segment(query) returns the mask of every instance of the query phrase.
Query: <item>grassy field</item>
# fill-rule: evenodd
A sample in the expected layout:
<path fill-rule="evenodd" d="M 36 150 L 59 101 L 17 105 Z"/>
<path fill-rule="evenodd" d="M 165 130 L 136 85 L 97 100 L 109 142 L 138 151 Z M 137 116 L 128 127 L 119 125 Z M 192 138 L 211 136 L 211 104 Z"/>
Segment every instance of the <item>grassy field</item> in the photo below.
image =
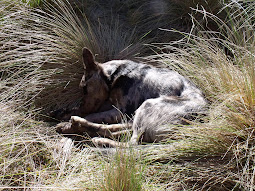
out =
<path fill-rule="evenodd" d="M 38 0 L 0 0 L 0 156 L 0 190 L 107 190 L 115 191 L 152 190 L 254 190 L 255 162 L 254 140 L 255 112 L 255 84 L 254 13 L 255 5 L 252 1 L 176 0 L 142 1 L 69 0 L 42 1 Z M 96 60 L 102 62 L 114 59 L 128 59 L 144 61 L 150 64 L 166 65 L 189 78 L 201 88 L 210 103 L 208 115 L 203 118 L 203 123 L 195 120 L 190 126 L 178 126 L 164 143 L 141 145 L 134 148 L 102 149 L 89 146 L 89 139 L 77 143 L 56 133 L 54 127 L 55 123 L 50 122 L 49 112 L 64 107 L 72 107 L 80 103 L 81 95 L 78 85 L 82 75 L 81 50 L 86 46 L 96 54 Z"/>

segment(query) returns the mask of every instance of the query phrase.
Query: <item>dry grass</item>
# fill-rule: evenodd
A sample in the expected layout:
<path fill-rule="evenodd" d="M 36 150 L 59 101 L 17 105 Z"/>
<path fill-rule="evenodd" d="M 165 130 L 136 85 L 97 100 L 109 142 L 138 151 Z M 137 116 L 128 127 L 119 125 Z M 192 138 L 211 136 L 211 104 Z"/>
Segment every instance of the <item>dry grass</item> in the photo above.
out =
<path fill-rule="evenodd" d="M 254 160 L 253 155 L 253 147 L 254 109 L 254 87 L 255 83 L 254 74 L 254 39 L 250 32 L 253 31 L 253 18 L 248 16 L 246 10 L 240 10 L 239 4 L 229 4 L 229 18 L 227 23 L 208 13 L 207 15 L 220 24 L 223 37 L 218 34 L 211 31 L 204 31 L 200 29 L 199 35 L 185 34 L 186 38 L 178 42 L 183 48 L 176 48 L 176 44 L 168 44 L 163 47 L 164 51 L 170 50 L 174 53 L 164 53 L 157 56 L 159 60 L 169 65 L 173 68 L 188 76 L 202 88 L 211 103 L 208 116 L 204 124 L 199 124 L 193 128 L 179 129 L 190 145 L 186 144 L 187 148 L 184 153 L 187 157 L 187 150 L 192 156 L 196 155 L 201 156 L 221 156 L 227 164 L 229 161 L 232 167 L 232 172 L 236 173 L 231 181 L 236 182 L 237 186 L 236 189 L 254 190 L 254 186 L 253 179 L 254 173 L 251 167 Z M 227 47 L 227 55 L 226 52 L 223 47 Z M 254 4 L 249 5 L 254 7 Z M 225 166 L 224 170 L 228 169 Z"/>
<path fill-rule="evenodd" d="M 76 162 L 77 166 L 74 165 L 70 158 L 78 159 L 90 157 L 90 150 L 75 153 L 71 141 L 61 141 L 61 138 L 50 125 L 34 119 L 38 112 L 38 108 L 34 108 L 34 100 L 47 84 L 53 81 L 49 78 L 59 70 L 54 68 L 46 70 L 42 68 L 46 63 L 55 63 L 58 57 L 57 46 L 57 37 L 48 32 L 47 25 L 40 20 L 40 16 L 35 12 L 26 7 L 26 5 L 17 1 L 1 1 L 0 16 L 1 14 L 0 29 L 0 37 L 1 41 L 0 52 L 1 72 L 0 91 L 0 125 L 1 129 L 0 138 L 0 189 L 26 189 L 41 190 L 45 189 L 54 190 L 65 189 L 76 187 L 87 187 L 82 178 L 78 182 L 71 182 L 66 180 L 63 175 L 69 174 L 72 177 L 75 170 L 75 177 L 84 177 L 88 182 L 93 171 L 83 167 L 96 165 L 91 159 L 90 164 L 85 160 L 80 160 Z M 73 171 L 69 171 L 71 167 Z M 80 176 L 78 172 L 81 172 Z"/>
<path fill-rule="evenodd" d="M 184 25 L 192 23 L 187 16 L 192 12 L 194 26 L 190 25 L 191 33 L 178 33 L 186 37 L 181 41 L 170 43 L 161 46 L 163 53 L 149 59 L 166 64 L 192 79 L 204 92 L 211 103 L 208 114 L 203 124 L 194 122 L 191 128 L 180 126 L 172 136 L 177 140 L 169 140 L 168 144 L 138 146 L 133 152 L 119 150 L 113 159 L 111 153 L 105 155 L 92 148 L 80 148 L 68 139 L 63 139 L 47 124 L 37 120 L 38 106 L 50 110 L 72 105 L 79 104 L 80 93 L 77 88 L 81 74 L 81 50 L 85 45 L 98 54 L 96 58 L 103 61 L 115 58 L 134 58 L 137 52 L 143 52 L 140 39 L 145 33 L 139 27 L 125 31 L 127 27 L 139 24 L 139 20 L 152 11 L 149 3 L 141 1 L 138 9 L 130 7 L 139 4 L 131 0 L 122 4 L 117 0 L 116 9 L 121 10 L 120 5 L 129 9 L 126 19 L 109 16 L 106 21 L 99 19 L 96 26 L 91 24 L 91 18 L 72 8 L 67 1 L 56 0 L 54 6 L 45 6 L 46 11 L 32 9 L 20 1 L 1 0 L 0 5 L 0 74 L 1 78 L 0 87 L 0 189 L 67 190 L 75 189 L 80 190 L 239 190 L 254 190 L 254 107 L 255 83 L 253 21 L 255 17 L 251 14 L 254 5 L 231 3 L 227 6 L 228 20 L 222 20 L 214 15 L 219 12 L 218 1 L 206 1 L 210 6 L 199 1 L 200 6 L 189 5 L 190 1 L 170 1 L 183 10 Z M 143 29 L 166 26 L 164 18 L 172 17 L 168 10 L 161 12 L 162 4 L 154 3 L 158 11 L 144 22 Z M 209 31 L 208 19 L 220 25 L 221 32 Z M 169 34 L 160 37 L 164 41 Z M 204 11 L 210 9 L 214 14 Z M 150 32 L 145 38 L 152 37 Z M 133 155 L 139 149 L 138 156 Z M 176 14 L 182 12 L 176 9 Z M 188 7 L 193 7 L 193 11 Z"/>
<path fill-rule="evenodd" d="M 60 94 L 68 90 L 67 86 L 70 81 L 76 83 L 81 79 L 75 76 L 82 74 L 80 60 L 80 50 L 84 46 L 90 47 L 90 43 L 85 34 L 93 35 L 87 20 L 84 27 L 69 5 L 65 4 L 61 1 L 56 1 L 58 8 L 47 9 L 52 15 L 46 13 L 40 10 L 31 9 L 21 2 L 17 1 L 1 1 L 0 16 L 1 14 L 0 33 L 1 44 L 0 51 L 1 72 L 0 95 L 1 111 L 0 162 L 0 189 L 10 189 L 57 190 L 61 189 L 96 190 L 102 178 L 102 158 L 96 153 L 92 152 L 89 148 L 81 150 L 74 147 L 72 141 L 68 139 L 62 139 L 50 125 L 36 120 L 35 116 L 38 115 L 39 108 L 34 108 L 34 103 L 38 103 L 42 107 L 47 107 L 59 100 L 56 95 L 61 96 L 62 102 L 70 98 L 70 94 L 75 99 L 70 90 L 67 94 Z M 125 40 L 121 46 L 129 45 L 126 38 L 121 38 Z M 117 39 L 118 33 L 114 33 L 109 37 Z M 102 43 L 99 38 L 92 43 Z M 53 97 L 57 100 L 52 100 L 51 92 L 54 92 Z M 73 87 L 72 83 L 70 83 L 71 91 Z M 43 98 L 46 103 L 40 102 Z M 64 10 L 66 15 L 61 15 Z M 54 83 L 59 83 L 55 88 Z M 52 108 L 57 108 L 54 104 Z M 73 19 L 70 25 L 70 19 Z"/>
<path fill-rule="evenodd" d="M 223 0 L 206 0 L 208 1 L 200 0 L 185 0 L 181 1 L 177 0 L 144 0 L 136 1 L 132 0 L 124 1 L 118 1 L 88 0 L 87 6 L 84 6 L 87 13 L 92 22 L 97 22 L 98 20 L 105 23 L 108 23 L 112 21 L 111 15 L 120 20 L 126 30 L 134 29 L 136 34 L 139 38 L 146 35 L 145 39 L 149 42 L 160 42 L 164 43 L 181 38 L 181 35 L 177 33 L 165 33 L 159 29 L 173 29 L 178 31 L 187 32 L 192 28 L 192 22 L 189 15 L 193 15 L 202 24 L 208 28 L 216 30 L 218 26 L 213 22 L 209 21 L 209 24 L 205 22 L 203 14 L 197 13 L 190 8 L 198 8 L 216 15 L 221 18 L 225 17 L 224 11 L 220 11 L 223 5 Z M 152 54 L 151 50 L 144 47 L 143 53 Z"/>
<path fill-rule="evenodd" d="M 49 62 L 43 66 L 47 69 L 52 68 L 59 69 L 59 72 L 52 77 L 54 84 L 51 83 L 41 94 L 37 101 L 37 104 L 45 108 L 46 112 L 65 107 L 71 108 L 80 104 L 80 100 L 82 97 L 81 92 L 78 87 L 81 77 L 84 72 L 82 69 L 81 51 L 83 47 L 88 47 L 95 55 L 97 61 L 103 62 L 114 59 L 131 59 L 142 50 L 142 39 L 138 39 L 133 30 L 125 30 L 117 18 L 112 18 L 111 22 L 109 25 L 102 22 L 92 22 L 88 20 L 87 16 L 83 13 L 81 9 L 74 10 L 69 2 L 65 0 L 58 0 L 53 3 L 46 4 L 44 8 L 47 12 L 46 16 L 39 16 L 40 20 L 47 26 L 47 30 L 52 32 L 55 37 L 53 42 L 51 42 L 53 46 L 57 46 L 54 52 L 58 54 L 53 62 Z"/>
<path fill-rule="evenodd" d="M 102 181 L 102 185 L 100 186 L 100 190 L 109 191 L 127 191 L 131 190 L 136 191 L 141 191 L 142 189 L 142 185 L 143 181 L 142 180 L 143 168 L 142 164 L 138 164 L 142 161 L 136 156 L 139 156 L 139 153 L 135 153 L 137 152 L 131 148 L 128 149 L 124 148 L 118 148 L 115 153 L 114 156 L 110 161 L 105 167 L 103 177 L 104 177 L 104 181 Z"/>

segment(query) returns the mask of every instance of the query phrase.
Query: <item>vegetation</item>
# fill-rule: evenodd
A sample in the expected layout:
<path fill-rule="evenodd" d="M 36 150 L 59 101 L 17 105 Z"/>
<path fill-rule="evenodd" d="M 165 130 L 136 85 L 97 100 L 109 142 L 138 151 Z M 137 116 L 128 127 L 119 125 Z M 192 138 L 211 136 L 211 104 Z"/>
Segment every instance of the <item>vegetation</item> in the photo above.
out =
<path fill-rule="evenodd" d="M 254 190 L 254 126 L 255 90 L 254 43 L 254 1 L 219 1 L 211 0 L 179 1 L 175 0 L 145 1 L 107 1 L 101 0 L 75 1 L 57 0 L 48 4 L 42 1 L 0 0 L 0 128 L 0 189 L 69 190 L 220 190 Z M 181 126 L 176 129 L 166 142 L 156 145 L 142 145 L 135 148 L 101 149 L 90 147 L 85 143 L 74 143 L 69 139 L 57 134 L 48 119 L 48 112 L 56 109 L 78 105 L 81 97 L 78 85 L 82 73 L 81 50 L 85 45 L 96 53 L 96 59 L 101 62 L 113 59 L 141 59 L 151 63 L 165 64 L 188 77 L 202 89 L 210 103 L 208 115 L 203 118 L 203 123 L 196 121 L 191 126 Z"/>
<path fill-rule="evenodd" d="M 126 148 L 118 148 L 114 156 L 104 169 L 104 181 L 102 181 L 102 185 L 98 188 L 105 191 L 117 191 L 121 190 L 126 191 L 126 190 L 141 191 L 142 189 L 142 181 L 143 165 L 138 163 L 141 161 L 137 162 L 137 156 L 140 154 L 135 152 L 133 149 L 130 149 L 126 150 Z"/>

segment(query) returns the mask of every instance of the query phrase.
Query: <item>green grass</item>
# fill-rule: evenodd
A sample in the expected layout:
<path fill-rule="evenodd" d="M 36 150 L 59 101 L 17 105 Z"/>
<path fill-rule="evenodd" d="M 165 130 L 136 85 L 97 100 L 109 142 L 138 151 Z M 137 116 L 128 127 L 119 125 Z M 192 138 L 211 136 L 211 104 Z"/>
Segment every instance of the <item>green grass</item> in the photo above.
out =
<path fill-rule="evenodd" d="M 123 148 L 119 148 L 114 155 L 114 156 L 110 161 L 105 167 L 103 177 L 104 175 L 104 182 L 103 180 L 101 187 L 100 185 L 100 190 L 109 191 L 130 191 L 128 190 L 140 191 L 142 190 L 142 186 L 143 180 L 142 181 L 143 167 L 145 165 L 139 164 L 141 161 L 141 159 L 137 158 L 137 154 L 139 157 L 139 153 L 135 153 L 136 151 L 130 148 L 129 149 Z"/>
<path fill-rule="evenodd" d="M 37 7 L 41 5 L 42 5 L 42 0 L 22 0 L 22 2 L 27 4 L 28 5 L 32 7 Z"/>

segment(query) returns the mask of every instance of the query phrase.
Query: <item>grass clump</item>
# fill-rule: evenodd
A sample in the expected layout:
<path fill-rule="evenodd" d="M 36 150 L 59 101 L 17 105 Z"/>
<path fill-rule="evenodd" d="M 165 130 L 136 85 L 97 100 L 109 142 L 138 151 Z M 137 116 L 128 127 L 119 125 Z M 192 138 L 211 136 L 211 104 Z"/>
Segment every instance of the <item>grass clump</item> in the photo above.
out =
<path fill-rule="evenodd" d="M 31 116 L 23 116 L 18 112 L 14 112 L 6 106 L 1 108 L 1 127 L 0 146 L 1 150 L 0 167 L 1 171 L 0 176 L 0 184 L 2 188 L 10 188 L 8 189 L 23 188 L 37 186 L 43 183 L 45 178 L 48 176 L 52 176 L 54 173 L 50 172 L 55 168 L 52 168 L 55 164 L 52 159 L 52 154 L 49 150 L 50 146 L 50 137 L 54 137 L 49 129 L 43 129 L 43 123 L 36 122 L 35 120 L 31 119 Z M 44 134 L 42 133 L 44 130 Z"/>
<path fill-rule="evenodd" d="M 0 141 L 0 184 L 2 189 L 42 189 L 57 190 L 61 189 L 100 190 L 220 190 L 254 190 L 254 184 L 254 88 L 255 84 L 254 51 L 254 18 L 253 13 L 254 3 L 232 1 L 222 9 L 222 1 L 146 1 L 135 2 L 131 0 L 123 2 L 115 1 L 112 7 L 120 12 L 103 9 L 111 7 L 111 1 L 90 1 L 88 9 L 75 6 L 73 2 L 57 0 L 53 3 L 44 5 L 44 11 L 26 6 L 28 1 L 0 1 L 0 79 L 0 124 L 1 128 Z M 49 125 L 37 120 L 36 116 L 40 106 L 47 111 L 78 105 L 81 98 L 81 92 L 77 89 L 82 73 L 81 49 L 85 46 L 91 49 L 96 55 L 96 59 L 103 62 L 112 59 L 134 58 L 138 52 L 146 55 L 150 47 L 142 50 L 143 39 L 152 37 L 152 41 L 169 42 L 176 31 L 157 30 L 160 28 L 182 30 L 177 36 L 184 35 L 184 39 L 161 45 L 162 54 L 151 60 L 166 64 L 188 77 L 203 89 L 210 104 L 209 110 L 203 124 L 195 122 L 191 124 L 192 128 L 186 126 L 178 127 L 171 144 L 149 145 L 138 147 L 143 158 L 136 157 L 132 150 L 119 149 L 113 159 L 107 164 L 93 149 L 74 147 L 70 139 L 61 139 Z M 139 163 L 146 161 L 146 168 Z M 103 20 L 105 11 L 108 16 Z M 189 14 L 194 17 L 189 20 Z M 99 6 L 100 10 L 95 12 Z"/>
<path fill-rule="evenodd" d="M 88 47 L 97 52 L 97 48 L 101 48 L 103 40 L 95 39 L 93 30 L 84 16 L 83 24 L 67 1 L 56 1 L 53 7 L 48 4 L 46 12 L 41 10 L 32 8 L 19 1 L 1 1 L 0 42 L 1 81 L 0 86 L 0 111 L 1 115 L 0 158 L 0 181 L 1 189 L 47 189 L 51 190 L 68 189 L 83 189 L 93 190 L 97 189 L 102 169 L 101 159 L 97 159 L 98 155 L 93 154 L 89 148 L 81 150 L 74 148 L 71 140 L 61 138 L 49 124 L 38 121 L 37 117 L 41 107 L 52 110 L 63 106 L 63 102 L 68 103 L 78 102 L 81 97 L 77 89 L 80 78 L 83 73 L 80 69 L 82 66 L 80 58 L 81 50 L 84 46 Z M 120 45 L 126 50 L 129 43 Z M 111 33 L 110 38 L 119 39 L 113 35 L 119 35 Z M 100 43 L 100 47 L 95 47 L 96 43 Z M 118 53 L 114 53 L 110 55 L 115 57 Z M 74 100 L 66 101 L 70 99 L 70 95 Z M 132 183 L 135 182 L 133 176 Z"/>
<path fill-rule="evenodd" d="M 192 79 L 202 89 L 210 103 L 209 112 L 204 124 L 193 124 L 194 128 L 184 128 L 179 131 L 185 136 L 183 149 L 185 157 L 189 155 L 199 157 L 220 156 L 225 162 L 224 170 L 229 169 L 225 173 L 232 171 L 231 180 L 233 188 L 239 189 L 252 190 L 254 189 L 253 177 L 254 173 L 250 164 L 253 164 L 254 158 L 253 148 L 254 108 L 254 87 L 255 83 L 254 76 L 254 42 L 253 33 L 254 27 L 253 16 L 247 16 L 248 10 L 254 7 L 254 3 L 240 9 L 240 4 L 232 2 L 226 6 L 228 17 L 225 21 L 209 13 L 206 14 L 220 26 L 221 33 L 200 29 L 201 25 L 198 26 L 198 36 L 191 33 L 185 33 L 183 41 L 178 41 L 178 46 L 174 43 L 163 46 L 164 52 L 171 49 L 171 53 L 165 53 L 158 55 L 159 60 Z M 204 14 L 203 10 L 195 10 Z M 227 162 L 232 167 L 226 166 Z"/>
<path fill-rule="evenodd" d="M 54 141 L 58 136 L 42 122 L 35 120 L 35 116 L 38 111 L 33 106 L 34 97 L 43 89 L 42 83 L 49 75 L 52 71 L 48 71 L 48 74 L 44 74 L 44 70 L 39 71 L 42 66 L 50 56 L 49 47 L 45 39 L 51 37 L 43 29 L 39 21 L 35 20 L 35 15 L 31 14 L 23 3 L 16 1 L 9 2 L 7 1 L 0 1 L 1 8 L 0 11 L 1 18 L 0 23 L 0 56 L 1 65 L 0 70 L 1 77 L 0 86 L 0 125 L 1 129 L 0 138 L 0 183 L 1 189 L 25 189 L 29 187 L 40 187 L 49 176 L 54 176 L 53 167 L 56 164 L 52 158 Z"/>
<path fill-rule="evenodd" d="M 84 72 L 81 68 L 83 68 L 83 66 L 81 58 L 82 48 L 85 47 L 89 48 L 95 55 L 97 61 L 102 62 L 108 61 L 114 59 L 129 59 L 134 58 L 136 54 L 142 50 L 142 39 L 137 38 L 134 31 L 124 29 L 118 19 L 112 19 L 110 24 L 99 21 L 91 22 L 81 8 L 74 9 L 71 3 L 65 0 L 58 0 L 53 3 L 46 3 L 44 6 L 46 13 L 42 13 L 39 18 L 46 26 L 48 31 L 54 35 L 52 45 L 57 47 L 55 49 L 58 55 L 54 58 L 55 60 L 45 64 L 43 68 L 46 69 L 58 69 L 54 76 L 49 79 L 53 80 L 37 98 L 37 105 L 46 109 L 45 113 L 64 107 L 71 108 L 79 105 L 82 97 L 81 91 L 78 89 L 80 80 Z"/>
<path fill-rule="evenodd" d="M 70 172 L 70 178 L 73 172 L 70 168 L 76 171 L 82 171 L 78 168 L 85 165 L 84 163 L 79 165 L 75 169 L 75 164 L 69 162 L 70 157 L 73 150 L 72 141 L 61 141 L 61 138 L 50 125 L 37 120 L 36 117 L 40 109 L 34 107 L 35 98 L 47 85 L 52 83 L 51 76 L 60 70 L 56 68 L 44 68 L 45 64 L 54 64 L 59 59 L 57 50 L 58 44 L 54 41 L 58 41 L 58 37 L 50 32 L 48 25 L 42 21 L 43 16 L 38 14 L 39 10 L 35 11 L 19 1 L 0 1 L 0 13 L 1 17 L 0 22 L 0 83 L 0 126 L 1 130 L 0 135 L 0 189 L 14 190 L 31 189 L 36 189 L 40 190 L 45 189 L 59 190 L 61 188 L 79 187 L 82 181 L 65 184 L 63 176 Z M 88 155 L 89 151 L 80 154 L 83 158 L 90 155 Z M 80 158 L 77 155 L 72 158 Z M 94 166 L 92 161 L 90 165 Z"/>
<path fill-rule="evenodd" d="M 203 25 L 217 31 L 217 27 L 211 20 L 209 24 L 205 22 L 203 14 L 199 14 L 191 10 L 193 9 L 201 8 L 205 11 L 210 12 L 222 18 L 225 18 L 225 13 L 221 10 L 225 3 L 221 0 L 196 0 L 192 1 L 188 0 L 181 1 L 175 0 L 152 0 L 148 1 L 144 0 L 139 1 L 129 0 L 124 2 L 120 1 L 89 0 L 87 4 L 84 5 L 88 17 L 93 23 L 98 21 L 105 23 L 111 23 L 113 18 L 118 18 L 120 23 L 123 23 L 124 30 L 134 29 L 135 34 L 140 38 L 145 35 L 146 43 L 164 43 L 181 38 L 180 34 L 172 32 L 166 33 L 160 29 L 172 29 L 183 32 L 189 32 L 192 27 L 192 21 L 190 18 L 191 13 Z M 147 47 L 143 47 L 144 51 L 142 53 L 147 55 L 153 53 Z"/>
<path fill-rule="evenodd" d="M 100 190 L 109 191 L 139 191 L 143 190 L 142 187 L 143 180 L 142 179 L 143 168 L 141 164 L 139 164 L 139 160 L 137 163 L 137 154 L 135 154 L 135 150 L 124 148 L 119 148 L 114 155 L 114 156 L 110 161 L 105 167 L 104 172 L 104 180 L 101 185 Z"/>

